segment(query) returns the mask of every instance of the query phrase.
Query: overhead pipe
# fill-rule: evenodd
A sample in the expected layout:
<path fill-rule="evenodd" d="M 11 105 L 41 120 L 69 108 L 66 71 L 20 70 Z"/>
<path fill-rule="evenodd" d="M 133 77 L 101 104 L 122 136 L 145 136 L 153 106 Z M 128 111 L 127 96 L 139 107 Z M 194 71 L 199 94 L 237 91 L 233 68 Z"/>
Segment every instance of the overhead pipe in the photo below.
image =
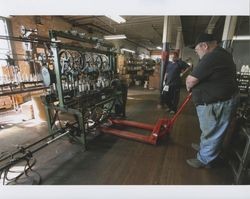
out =
<path fill-rule="evenodd" d="M 86 31 L 86 26 L 92 26 L 98 29 L 100 30 L 98 31 L 99 30 L 95 30 L 103 34 L 107 33 L 110 34 L 114 34 L 114 32 L 107 30 L 99 26 L 92 23 L 83 24 L 75 23 L 74 25 L 75 27 L 79 27 L 85 29 Z M 144 46 L 129 39 L 124 39 L 127 41 L 134 44 L 134 45 L 144 48 L 149 51 L 151 50 L 149 49 L 148 48 Z M 63 19 L 69 23 L 73 23 L 64 18 L 61 19 Z"/>
<path fill-rule="evenodd" d="M 81 26 L 86 26 L 86 25 L 95 27 L 96 28 L 102 30 L 102 32 L 100 31 L 98 32 L 104 33 L 105 32 L 109 34 L 114 34 L 114 33 L 103 28 L 97 25 L 90 23 L 89 24 L 79 25 L 79 27 L 84 28 Z M 150 51 L 148 48 L 142 45 L 131 40 L 127 38 L 128 39 L 123 39 L 137 46 L 144 48 L 149 51 Z"/>

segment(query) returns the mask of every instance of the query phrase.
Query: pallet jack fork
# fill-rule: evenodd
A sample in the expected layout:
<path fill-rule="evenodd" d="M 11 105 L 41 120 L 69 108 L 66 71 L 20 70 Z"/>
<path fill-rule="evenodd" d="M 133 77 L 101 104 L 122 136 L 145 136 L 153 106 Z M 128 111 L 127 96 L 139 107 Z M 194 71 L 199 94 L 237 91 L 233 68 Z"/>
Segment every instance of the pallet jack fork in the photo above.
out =
<path fill-rule="evenodd" d="M 119 119 L 109 119 L 109 120 L 112 124 L 117 125 L 128 126 L 151 131 L 151 135 L 142 135 L 134 132 L 126 131 L 115 129 L 111 127 L 102 126 L 99 130 L 103 133 L 115 135 L 121 137 L 130 139 L 150 144 L 154 145 L 157 143 L 158 139 L 163 137 L 164 136 L 169 133 L 172 128 L 175 121 L 191 98 L 192 94 L 190 92 L 180 107 L 173 117 L 171 119 L 167 118 L 168 117 L 158 119 L 158 120 L 155 125 L 148 124 L 139 122 L 125 120 Z"/>

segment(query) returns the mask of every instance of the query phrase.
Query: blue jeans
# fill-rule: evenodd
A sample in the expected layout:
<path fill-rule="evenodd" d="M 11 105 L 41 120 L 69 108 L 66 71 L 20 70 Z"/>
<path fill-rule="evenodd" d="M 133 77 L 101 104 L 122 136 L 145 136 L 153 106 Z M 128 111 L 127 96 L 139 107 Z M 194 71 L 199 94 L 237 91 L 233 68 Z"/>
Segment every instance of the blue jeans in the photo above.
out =
<path fill-rule="evenodd" d="M 235 113 L 237 105 L 237 99 L 236 97 L 229 100 L 223 102 L 219 102 L 205 105 L 200 105 L 196 106 L 196 110 L 198 115 L 200 126 L 202 132 L 200 138 L 200 149 L 197 155 L 197 159 L 201 161 L 202 163 L 207 164 L 215 159 L 219 155 L 227 128 L 229 127 L 231 120 Z"/>

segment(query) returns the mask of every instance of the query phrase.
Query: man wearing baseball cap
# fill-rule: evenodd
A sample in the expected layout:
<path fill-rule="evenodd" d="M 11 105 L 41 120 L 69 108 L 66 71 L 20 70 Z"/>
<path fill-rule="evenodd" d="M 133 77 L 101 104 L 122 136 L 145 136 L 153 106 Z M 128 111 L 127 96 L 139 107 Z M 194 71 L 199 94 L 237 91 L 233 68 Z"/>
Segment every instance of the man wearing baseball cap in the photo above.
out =
<path fill-rule="evenodd" d="M 198 168 L 209 168 L 215 159 L 219 156 L 226 131 L 236 110 L 238 89 L 236 79 L 236 67 L 231 54 L 224 49 L 218 46 L 217 42 L 212 34 L 201 33 L 196 40 L 194 47 L 196 52 L 200 59 L 199 62 L 190 75 L 186 78 L 186 87 L 189 92 L 192 92 L 192 98 L 195 105 L 199 121 L 201 131 L 200 144 L 192 144 L 192 146 L 197 152 L 196 158 L 188 159 L 187 162 L 191 167 Z"/>

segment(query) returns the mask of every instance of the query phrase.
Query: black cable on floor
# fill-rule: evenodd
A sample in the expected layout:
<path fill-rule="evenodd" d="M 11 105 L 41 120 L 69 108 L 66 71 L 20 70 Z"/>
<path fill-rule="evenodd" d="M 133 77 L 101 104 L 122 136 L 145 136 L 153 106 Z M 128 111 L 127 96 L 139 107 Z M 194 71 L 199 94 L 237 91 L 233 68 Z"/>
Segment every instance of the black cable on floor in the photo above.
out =
<path fill-rule="evenodd" d="M 11 165 L 4 170 L 0 173 L 0 179 L 3 178 L 3 185 L 18 184 L 19 184 L 18 180 L 24 175 L 27 177 L 32 177 L 28 174 L 33 173 L 35 173 L 38 177 L 38 179 L 36 184 L 41 184 L 41 178 L 40 174 L 36 171 L 31 168 L 36 164 L 36 160 L 37 159 L 28 157 L 24 159 L 25 165 L 23 171 L 20 172 L 16 171 L 11 171 L 12 165 Z M 9 178 L 8 175 L 10 173 L 19 173 L 18 175 L 13 178 Z"/>

